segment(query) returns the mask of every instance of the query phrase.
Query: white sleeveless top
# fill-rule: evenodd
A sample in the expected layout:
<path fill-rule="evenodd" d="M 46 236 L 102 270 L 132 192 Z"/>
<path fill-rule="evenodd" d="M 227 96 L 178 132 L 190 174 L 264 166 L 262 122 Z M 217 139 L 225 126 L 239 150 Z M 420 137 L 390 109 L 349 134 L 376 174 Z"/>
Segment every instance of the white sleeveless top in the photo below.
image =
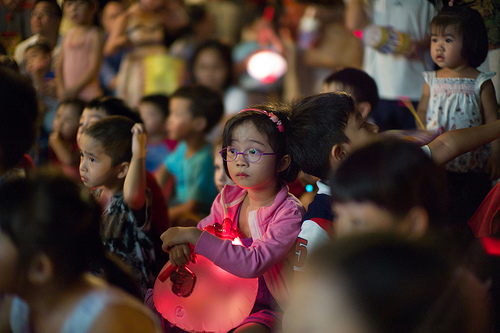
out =
<path fill-rule="evenodd" d="M 157 333 L 161 332 L 159 324 L 159 320 L 148 308 L 137 302 L 131 297 L 125 297 L 109 289 L 104 290 L 100 289 L 89 293 L 75 306 L 75 308 L 69 316 L 61 329 L 60 333 L 87 333 L 92 325 L 106 307 L 115 304 L 121 304 L 126 305 L 139 311 L 150 317 L 157 327 Z M 14 296 L 11 308 L 10 319 L 11 330 L 15 333 L 31 333 L 29 317 L 29 307 L 24 301 Z"/>
<path fill-rule="evenodd" d="M 446 131 L 483 125 L 484 121 L 481 111 L 481 105 L 480 92 L 482 84 L 493 77 L 496 74 L 492 72 L 481 72 L 476 79 L 464 78 L 437 78 L 435 71 L 423 72 L 424 78 L 430 89 L 429 103 L 426 118 L 428 130 L 439 130 L 441 133 Z M 484 172 L 484 167 L 489 156 L 489 151 L 488 146 L 483 146 L 474 151 L 462 155 L 446 164 L 446 170 L 456 172 Z"/>

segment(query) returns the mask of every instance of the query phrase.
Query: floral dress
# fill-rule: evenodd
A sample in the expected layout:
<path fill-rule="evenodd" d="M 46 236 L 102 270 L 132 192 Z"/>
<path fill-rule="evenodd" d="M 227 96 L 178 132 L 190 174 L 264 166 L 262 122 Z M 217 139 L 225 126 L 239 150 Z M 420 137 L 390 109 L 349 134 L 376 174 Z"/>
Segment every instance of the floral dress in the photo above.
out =
<path fill-rule="evenodd" d="M 423 72 L 424 79 L 430 88 L 430 93 L 429 104 L 426 118 L 428 130 L 437 130 L 441 133 L 452 130 L 482 125 L 484 121 L 481 110 L 480 90 L 483 83 L 493 77 L 496 74 L 492 72 L 481 72 L 476 79 L 464 78 L 437 78 L 435 71 Z M 472 152 L 469 152 L 458 157 L 446 164 L 446 170 L 453 172 L 484 172 L 484 168 L 490 153 L 489 146 L 485 145 Z"/>

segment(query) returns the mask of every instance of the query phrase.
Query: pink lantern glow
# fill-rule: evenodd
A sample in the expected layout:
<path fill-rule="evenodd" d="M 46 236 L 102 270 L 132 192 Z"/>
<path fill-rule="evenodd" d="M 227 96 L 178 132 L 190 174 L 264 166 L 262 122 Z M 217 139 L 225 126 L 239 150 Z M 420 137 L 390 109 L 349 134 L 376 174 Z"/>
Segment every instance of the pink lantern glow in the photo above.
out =
<path fill-rule="evenodd" d="M 255 302 L 258 286 L 258 278 L 248 279 L 238 277 L 222 269 L 201 255 L 196 255 L 195 263 L 191 262 L 181 269 L 173 266 L 168 262 L 161 270 L 155 282 L 153 293 L 153 300 L 157 309 L 163 317 L 171 323 L 186 331 L 201 332 L 226 332 L 238 325 L 249 315 Z M 222 225 L 217 223 L 204 229 L 222 238 L 231 238 L 234 245 L 241 245 L 241 241 L 236 235 L 236 230 L 230 229 L 231 221 L 225 220 Z"/>

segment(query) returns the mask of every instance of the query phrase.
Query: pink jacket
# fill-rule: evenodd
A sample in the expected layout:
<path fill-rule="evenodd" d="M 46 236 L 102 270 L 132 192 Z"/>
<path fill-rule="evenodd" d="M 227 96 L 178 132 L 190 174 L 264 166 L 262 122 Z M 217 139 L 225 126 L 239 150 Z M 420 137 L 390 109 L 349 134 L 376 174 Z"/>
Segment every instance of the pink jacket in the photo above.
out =
<path fill-rule="evenodd" d="M 288 299 L 288 288 L 291 286 L 289 282 L 293 272 L 294 249 L 293 248 L 300 230 L 305 209 L 298 199 L 288 192 L 288 188 L 285 184 L 276 196 L 272 205 L 268 207 L 262 207 L 250 213 L 249 224 L 253 239 L 253 243 L 249 248 L 232 244 L 230 240 L 221 239 L 205 231 L 200 237 L 195 248 L 195 252 L 204 256 L 210 260 L 216 265 L 237 276 L 245 278 L 252 278 L 264 276 L 268 288 L 281 307 L 285 306 Z M 217 222 L 222 223 L 225 218 L 229 218 L 233 223 L 233 227 L 237 226 L 235 219 L 239 206 L 245 197 L 247 191 L 236 185 L 232 186 L 226 185 L 222 191 L 215 200 L 212 206 L 210 215 L 198 223 L 198 228 L 202 229 L 208 225 L 212 225 Z"/>

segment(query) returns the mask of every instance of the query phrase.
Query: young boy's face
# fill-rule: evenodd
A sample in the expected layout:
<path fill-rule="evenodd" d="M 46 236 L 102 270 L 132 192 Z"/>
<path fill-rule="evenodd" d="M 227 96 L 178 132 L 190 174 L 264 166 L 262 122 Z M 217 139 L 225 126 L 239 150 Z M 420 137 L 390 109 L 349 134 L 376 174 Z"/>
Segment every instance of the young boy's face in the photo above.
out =
<path fill-rule="evenodd" d="M 78 126 L 77 141 L 78 143 L 85 129 L 95 122 L 106 117 L 107 115 L 103 110 L 92 108 L 84 108 L 84 109 L 80 117 L 80 120 Z"/>
<path fill-rule="evenodd" d="M 139 104 L 139 110 L 140 116 L 143 122 L 149 137 L 150 136 L 161 135 L 165 135 L 165 122 L 166 120 L 162 112 L 155 104 L 151 103 L 144 102 Z"/>
<path fill-rule="evenodd" d="M 25 62 L 28 73 L 41 72 L 46 73 L 50 71 L 51 61 L 51 54 L 47 54 L 40 50 L 36 48 L 31 48 L 26 51 L 24 57 Z"/>
<path fill-rule="evenodd" d="M 191 136 L 192 134 L 196 132 L 195 126 L 193 124 L 194 119 L 189 109 L 191 104 L 191 101 L 185 98 L 174 97 L 170 99 L 169 106 L 170 113 L 167 119 L 167 123 L 166 125 L 169 139 L 177 141 L 185 140 Z"/>
<path fill-rule="evenodd" d="M 93 188 L 101 186 L 108 186 L 118 178 L 114 167 L 112 159 L 106 152 L 102 144 L 88 135 L 84 134 L 80 138 L 79 143 L 80 155 L 81 153 L 79 170 L 82 182 L 88 188 Z"/>
<path fill-rule="evenodd" d="M 76 107 L 72 105 L 68 104 L 61 104 L 58 109 L 53 123 L 53 132 L 59 132 L 59 134 L 64 140 L 71 141 L 75 141 L 78 129 L 79 122 L 80 116 L 78 111 Z"/>
<path fill-rule="evenodd" d="M 372 124 L 365 121 L 359 111 L 354 111 L 350 116 L 346 127 L 344 133 L 347 137 L 349 139 L 349 143 L 346 145 L 346 149 L 349 153 L 356 149 L 357 149 L 371 143 L 380 138 L 378 134 L 379 129 L 377 125 Z"/>

